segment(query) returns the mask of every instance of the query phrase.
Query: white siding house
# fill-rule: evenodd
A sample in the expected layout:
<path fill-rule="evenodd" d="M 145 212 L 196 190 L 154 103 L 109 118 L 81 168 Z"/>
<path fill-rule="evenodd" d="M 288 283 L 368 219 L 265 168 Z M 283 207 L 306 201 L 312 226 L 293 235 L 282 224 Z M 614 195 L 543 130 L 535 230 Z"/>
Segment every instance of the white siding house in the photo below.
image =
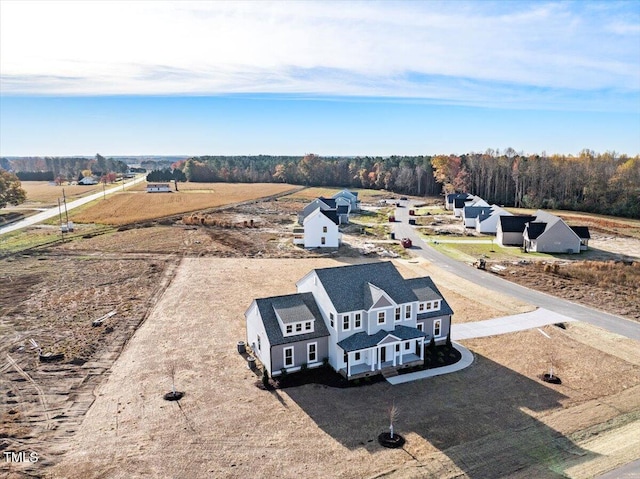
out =
<path fill-rule="evenodd" d="M 491 205 L 491 211 L 489 215 L 480 215 L 476 220 L 476 224 L 475 228 L 478 233 L 491 234 L 497 234 L 497 229 L 499 221 L 500 216 L 513 216 L 511 213 L 496 205 Z"/>
<path fill-rule="evenodd" d="M 329 214 L 318 207 L 314 212 L 310 213 L 304 220 L 303 224 L 304 228 L 304 248 L 327 247 L 338 248 L 341 242 L 341 234 L 336 223 L 327 215 Z"/>
<path fill-rule="evenodd" d="M 541 210 L 535 212 L 536 220 L 528 223 L 523 233 L 525 251 L 553 253 L 579 253 L 581 250 L 581 239 L 575 231 L 564 222 L 561 218 Z"/>

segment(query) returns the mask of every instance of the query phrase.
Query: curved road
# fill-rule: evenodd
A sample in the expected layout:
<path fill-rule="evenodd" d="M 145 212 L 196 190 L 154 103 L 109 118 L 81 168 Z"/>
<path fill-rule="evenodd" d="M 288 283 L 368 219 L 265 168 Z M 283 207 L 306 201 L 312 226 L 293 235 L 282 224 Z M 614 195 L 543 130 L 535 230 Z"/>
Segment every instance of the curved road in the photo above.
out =
<path fill-rule="evenodd" d="M 586 322 L 631 339 L 640 340 L 640 323 L 625 319 L 621 317 L 581 305 L 515 284 L 501 278 L 491 273 L 474 268 L 464 263 L 450 258 L 430 247 L 408 223 L 409 216 L 408 211 L 411 203 L 407 201 L 400 201 L 403 206 L 396 209 L 396 222 L 393 228 L 396 238 L 409 237 L 413 243 L 412 251 L 442 268 L 464 278 L 486 287 L 515 297 L 530 304 L 556 312 L 580 321 Z"/>
<path fill-rule="evenodd" d="M 0 235 L 28 227 L 59 215 L 59 211 L 58 207 L 54 207 L 40 213 L 35 214 L 17 222 L 4 227 L 0 228 Z M 100 192 L 96 193 L 90 195 L 67 203 L 67 211 L 78 207 L 98 199 L 106 195 L 112 194 L 123 190 L 123 188 L 128 188 L 147 179 L 145 175 L 140 175 L 131 181 Z"/>

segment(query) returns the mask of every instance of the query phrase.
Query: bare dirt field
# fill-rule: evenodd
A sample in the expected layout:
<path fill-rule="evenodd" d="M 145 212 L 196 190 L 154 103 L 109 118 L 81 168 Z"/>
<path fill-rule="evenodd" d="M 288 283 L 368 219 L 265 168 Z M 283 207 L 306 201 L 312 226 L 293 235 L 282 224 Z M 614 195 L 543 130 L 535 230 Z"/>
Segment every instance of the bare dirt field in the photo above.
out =
<path fill-rule="evenodd" d="M 285 184 L 234 184 L 219 183 L 215 184 L 198 184 L 198 189 L 194 190 L 180 187 L 180 191 L 168 193 L 148 193 L 144 191 L 125 192 L 111 196 L 71 215 L 74 222 L 83 223 L 94 223 L 120 225 L 150 220 L 160 217 L 196 211 L 273 195 L 296 189 L 297 187 Z"/>
<path fill-rule="evenodd" d="M 0 450 L 17 451 L 28 449 L 41 452 L 36 471 L 53 463 L 61 452 L 60 443 L 74 433 L 94 399 L 93 390 L 103 379 L 124 346 L 138 326 L 142 322 L 172 276 L 178 261 L 174 258 L 151 258 L 138 255 L 97 255 L 77 256 L 67 253 L 60 255 L 51 252 L 43 255 L 8 258 L 0 263 Z M 60 361 L 45 363 L 38 360 L 38 351 L 30 341 L 35 341 L 44 353 L 65 354 Z M 117 312 L 99 327 L 93 327 L 91 322 L 111 311 Z M 5 472 L 10 465 L 3 460 L 0 472 Z"/>
<path fill-rule="evenodd" d="M 396 386 L 384 382 L 358 388 L 339 389 L 310 385 L 269 392 L 256 388 L 256 376 L 235 349 L 236 341 L 244 339 L 244 312 L 253 297 L 294 292 L 294 282 L 312 268 L 340 264 L 342 260 L 312 259 L 237 259 L 185 258 L 170 286 L 113 367 L 109 379 L 96 390 L 97 399 L 74 436 L 66 441 L 67 454 L 45 474 L 48 478 L 175 477 L 299 477 L 311 474 L 334 478 L 391 477 L 589 477 L 639 457 L 640 449 L 640 353 L 631 342 L 611 335 L 596 348 L 575 338 L 598 336 L 599 330 L 581 324 L 582 331 L 546 326 L 550 340 L 536 330 L 464 342 L 475 353 L 476 363 L 460 373 Z M 408 439 L 403 449 L 391 450 L 380 447 L 375 437 L 387 428 L 386 410 L 394 403 L 400 411 L 396 429 Z M 162 394 L 170 389 L 169 365 L 178 364 L 177 388 L 187 393 L 179 403 L 163 401 Z M 547 371 L 552 358 L 563 385 L 544 384 L 537 376 Z M 399 264 L 404 275 L 421 274 L 421 265 L 404 261 Z M 468 312 L 456 314 L 454 320 L 471 320 Z M 626 359 L 606 351 L 622 349 Z"/>

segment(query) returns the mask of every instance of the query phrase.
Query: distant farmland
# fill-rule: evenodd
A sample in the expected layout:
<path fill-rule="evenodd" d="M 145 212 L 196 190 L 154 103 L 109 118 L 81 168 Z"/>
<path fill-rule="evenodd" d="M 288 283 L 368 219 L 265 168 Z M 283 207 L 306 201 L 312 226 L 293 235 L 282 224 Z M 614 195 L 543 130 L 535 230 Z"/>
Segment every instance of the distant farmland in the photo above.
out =
<path fill-rule="evenodd" d="M 88 207 L 72 215 L 73 221 L 80 223 L 93 223 L 119 225 L 144 221 L 171 215 L 196 211 L 245 201 L 273 195 L 293 190 L 298 187 L 289 184 L 257 183 L 251 184 L 205 183 L 192 184 L 188 183 L 178 183 L 179 192 L 167 193 L 146 193 L 143 186 L 135 187 L 140 191 L 125 192 L 114 195 L 104 200 L 99 200 Z"/>

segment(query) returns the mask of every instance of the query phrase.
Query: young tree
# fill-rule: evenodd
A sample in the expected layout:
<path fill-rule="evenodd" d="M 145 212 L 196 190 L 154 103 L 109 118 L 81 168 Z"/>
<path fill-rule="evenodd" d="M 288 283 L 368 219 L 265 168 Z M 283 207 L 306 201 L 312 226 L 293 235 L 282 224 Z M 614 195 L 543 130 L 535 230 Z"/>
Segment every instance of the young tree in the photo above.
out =
<path fill-rule="evenodd" d="M 394 423 L 398 416 L 398 408 L 394 405 L 396 404 L 392 404 L 392 405 L 389 409 L 389 419 L 390 427 L 389 425 L 391 439 L 395 438 L 394 437 L 394 427 L 393 423 Z"/>
<path fill-rule="evenodd" d="M 7 204 L 16 205 L 23 203 L 26 199 L 26 192 L 21 187 L 21 182 L 15 174 L 2 170 L 0 170 L 0 208 L 4 208 Z"/>

